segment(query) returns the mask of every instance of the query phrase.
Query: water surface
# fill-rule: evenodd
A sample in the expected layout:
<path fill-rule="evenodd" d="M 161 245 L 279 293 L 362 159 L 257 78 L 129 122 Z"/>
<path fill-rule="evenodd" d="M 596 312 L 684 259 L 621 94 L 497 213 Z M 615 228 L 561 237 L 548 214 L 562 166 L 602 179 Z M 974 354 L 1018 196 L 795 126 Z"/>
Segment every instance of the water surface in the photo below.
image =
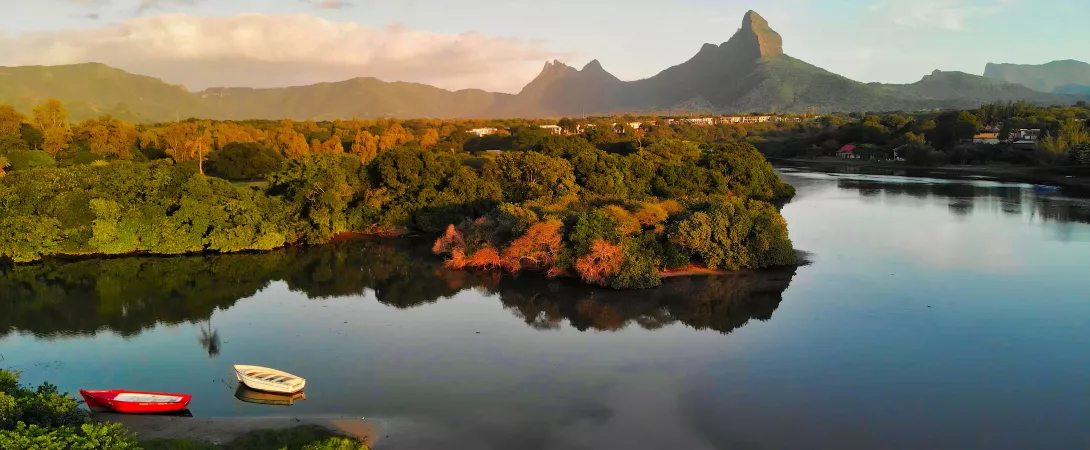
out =
<path fill-rule="evenodd" d="M 946 180 L 791 170 L 783 175 L 800 193 L 784 210 L 795 246 L 812 254 L 813 264 L 801 268 L 671 280 L 657 290 L 616 292 L 528 275 L 513 277 L 449 271 L 419 243 L 368 241 L 259 254 L 166 258 L 128 258 L 40 264 L 0 270 L 0 364 L 23 370 L 27 382 L 51 381 L 70 393 L 82 387 L 191 392 L 196 417 L 344 414 L 412 423 L 401 432 L 421 436 L 414 446 L 452 448 L 599 449 L 603 448 L 768 449 L 820 448 L 963 449 L 1090 449 L 1090 200 L 1035 193 L 1032 186 L 983 180 Z M 308 377 L 307 399 L 286 407 L 250 404 L 235 399 L 231 363 L 268 365 Z"/>

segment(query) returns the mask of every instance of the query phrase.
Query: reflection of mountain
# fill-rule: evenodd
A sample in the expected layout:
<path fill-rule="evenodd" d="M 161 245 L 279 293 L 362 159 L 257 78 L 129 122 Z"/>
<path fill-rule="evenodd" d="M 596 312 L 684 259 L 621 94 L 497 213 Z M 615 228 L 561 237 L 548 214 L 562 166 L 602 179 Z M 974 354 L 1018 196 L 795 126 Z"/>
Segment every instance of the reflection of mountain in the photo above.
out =
<path fill-rule="evenodd" d="M 993 208 L 1010 215 L 1026 215 L 1040 220 L 1063 223 L 1077 222 L 1082 223 L 1090 223 L 1090 202 L 1059 196 L 1037 195 L 1031 188 L 1012 185 L 975 184 L 964 182 L 938 183 L 921 183 L 917 182 L 895 183 L 888 180 L 874 180 L 842 178 L 837 180 L 837 188 L 857 191 L 865 197 L 886 196 L 908 196 L 921 199 L 928 198 L 946 199 L 951 211 L 957 214 L 967 214 L 978 208 Z"/>
<path fill-rule="evenodd" d="M 397 308 L 412 308 L 450 297 L 467 288 L 499 294 L 504 306 L 515 310 L 532 326 L 549 329 L 565 319 L 578 329 L 616 330 L 633 322 L 649 330 L 679 321 L 699 329 L 711 329 L 727 333 L 753 318 L 767 320 L 778 305 L 795 271 L 741 272 L 723 277 L 676 279 L 653 291 L 625 292 L 596 289 L 561 280 L 550 281 L 533 274 L 512 279 L 497 274 L 447 270 L 429 251 L 427 243 L 365 240 L 307 248 L 291 248 L 265 253 L 202 256 L 116 258 L 67 262 L 52 260 L 35 265 L 0 267 L 0 337 L 12 332 L 25 332 L 42 338 L 109 331 L 128 337 L 157 325 L 206 322 L 217 309 L 229 309 L 239 300 L 255 294 L 272 282 L 283 281 L 292 289 L 315 299 L 359 295 L 371 288 L 380 303 Z M 202 325 L 201 345 L 212 355 L 218 346 L 217 330 L 209 323 Z"/>

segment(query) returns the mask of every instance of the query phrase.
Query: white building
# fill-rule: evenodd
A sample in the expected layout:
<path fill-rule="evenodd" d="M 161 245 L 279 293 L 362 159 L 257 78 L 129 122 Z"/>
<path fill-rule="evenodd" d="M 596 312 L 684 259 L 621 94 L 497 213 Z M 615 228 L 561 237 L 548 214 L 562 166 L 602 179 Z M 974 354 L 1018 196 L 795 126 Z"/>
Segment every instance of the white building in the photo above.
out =
<path fill-rule="evenodd" d="M 691 118 L 683 119 L 688 123 L 696 125 L 714 125 L 715 121 L 715 118 L 707 117 L 709 118 Z"/>
<path fill-rule="evenodd" d="M 496 128 L 476 128 L 467 131 L 467 133 L 474 134 L 480 137 L 496 134 L 499 130 Z"/>
<path fill-rule="evenodd" d="M 540 125 L 540 128 L 550 131 L 552 134 L 557 135 L 561 135 L 563 131 L 562 127 L 561 127 L 557 125 Z"/>

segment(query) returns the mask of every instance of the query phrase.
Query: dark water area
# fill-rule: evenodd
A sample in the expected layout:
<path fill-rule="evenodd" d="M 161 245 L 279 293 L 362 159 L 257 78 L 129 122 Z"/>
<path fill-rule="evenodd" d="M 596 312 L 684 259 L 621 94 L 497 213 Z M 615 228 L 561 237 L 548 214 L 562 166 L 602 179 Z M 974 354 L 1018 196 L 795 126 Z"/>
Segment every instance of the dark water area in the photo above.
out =
<path fill-rule="evenodd" d="M 614 292 L 526 273 L 517 277 L 446 270 L 424 242 L 367 240 L 257 254 L 61 261 L 0 269 L 0 366 L 22 370 L 26 382 L 50 381 L 65 390 L 117 388 L 191 393 L 194 417 L 349 415 L 414 423 L 402 433 L 420 433 L 419 448 L 621 449 L 790 449 L 803 448 L 966 449 L 1090 449 L 1090 200 L 1062 193 L 1039 193 L 1031 185 L 971 179 L 949 180 L 882 175 L 825 173 L 789 168 L 782 173 L 800 194 L 782 209 L 797 248 L 809 252 L 813 264 L 797 268 L 667 280 L 662 289 Z M 307 377 L 306 399 L 281 407 L 237 399 L 231 364 L 263 364 Z"/>

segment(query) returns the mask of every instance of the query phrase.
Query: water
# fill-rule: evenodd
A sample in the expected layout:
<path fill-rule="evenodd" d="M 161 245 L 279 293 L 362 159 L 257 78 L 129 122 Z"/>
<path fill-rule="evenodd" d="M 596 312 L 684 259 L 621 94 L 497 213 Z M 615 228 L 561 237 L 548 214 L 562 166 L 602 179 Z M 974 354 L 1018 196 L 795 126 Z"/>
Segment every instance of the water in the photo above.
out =
<path fill-rule="evenodd" d="M 126 258 L 23 266 L 0 274 L 0 364 L 22 370 L 27 382 L 51 381 L 70 393 L 82 387 L 188 392 L 196 396 L 190 409 L 199 417 L 342 414 L 390 419 L 421 448 L 590 448 L 781 449 L 808 448 L 965 449 L 1090 449 L 1090 200 L 1034 192 L 1032 186 L 983 180 L 945 180 L 790 170 L 783 175 L 800 193 L 784 210 L 795 246 L 810 253 L 812 264 L 800 268 L 708 278 L 673 279 L 659 290 L 614 292 L 528 275 L 510 277 L 447 271 L 427 251 L 427 242 L 357 242 L 260 254 L 172 258 Z M 307 399 L 286 407 L 249 404 L 235 399 L 231 363 L 264 364 L 308 377 Z"/>

